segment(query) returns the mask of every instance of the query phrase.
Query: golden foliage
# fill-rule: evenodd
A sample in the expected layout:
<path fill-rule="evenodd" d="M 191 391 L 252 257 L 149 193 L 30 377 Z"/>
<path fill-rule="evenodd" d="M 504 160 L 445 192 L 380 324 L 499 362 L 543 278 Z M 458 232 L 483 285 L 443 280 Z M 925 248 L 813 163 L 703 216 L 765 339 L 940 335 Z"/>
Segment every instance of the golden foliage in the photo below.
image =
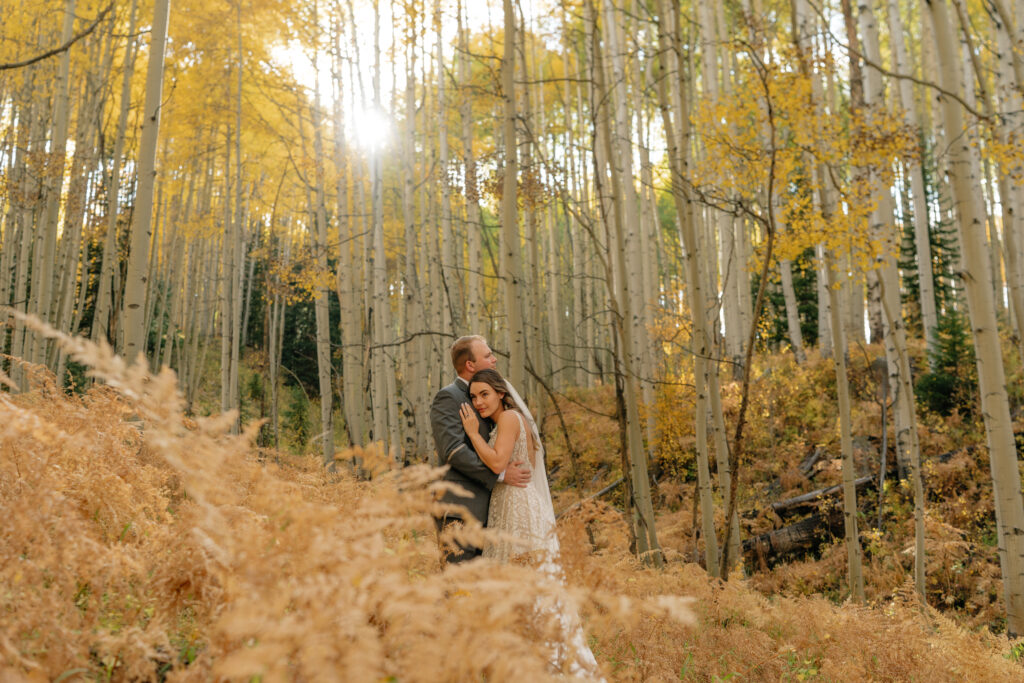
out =
<path fill-rule="evenodd" d="M 801 68 L 801 54 L 786 47 L 765 65 L 754 59 L 740 59 L 737 77 L 741 84 L 715 101 L 702 99 L 694 114 L 694 129 L 699 132 L 705 151 L 695 168 L 695 183 L 714 205 L 738 202 L 767 221 L 766 201 L 776 202 L 775 220 L 786 228 L 779 231 L 776 258 L 795 259 L 809 247 L 822 244 L 838 255 L 850 253 L 859 272 L 872 268 L 884 245 L 870 237 L 867 221 L 876 207 L 872 196 L 877 186 L 889 187 L 896 162 L 916 155 L 916 138 L 900 116 L 881 108 L 853 113 L 851 120 L 839 115 L 822 115 L 825 109 L 814 104 L 812 79 L 835 73 L 836 65 L 830 56 L 815 61 L 814 70 Z M 822 182 L 837 195 L 838 204 L 829 215 L 816 201 Z M 763 196 L 772 187 L 774 197 Z M 824 168 L 824 179 L 816 172 Z"/>

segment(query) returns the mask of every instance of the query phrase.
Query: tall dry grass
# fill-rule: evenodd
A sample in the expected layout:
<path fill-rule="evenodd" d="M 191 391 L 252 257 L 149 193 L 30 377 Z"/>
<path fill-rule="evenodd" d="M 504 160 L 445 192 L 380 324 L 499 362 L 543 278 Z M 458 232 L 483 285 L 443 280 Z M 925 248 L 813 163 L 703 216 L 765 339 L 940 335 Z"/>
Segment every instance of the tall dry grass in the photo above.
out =
<path fill-rule="evenodd" d="M 432 523 L 438 471 L 418 466 L 397 472 L 379 469 L 370 481 L 327 471 L 310 459 L 258 455 L 249 432 L 230 435 L 231 416 L 189 421 L 171 372 L 151 376 L 142 365 L 126 366 L 109 348 L 49 333 L 101 381 L 82 397 L 65 395 L 39 370 L 33 391 L 0 398 L 0 680 L 313 680 L 490 681 L 563 679 L 570 663 L 552 664 L 560 623 L 537 602 L 557 598 L 577 605 L 605 677 L 614 680 L 709 680 L 734 674 L 751 681 L 820 676 L 829 680 L 959 680 L 969 671 L 991 680 L 1017 680 L 1021 668 L 1001 656 L 1006 643 L 958 629 L 934 614 L 925 616 L 897 601 L 883 609 L 837 607 L 820 598 L 768 600 L 737 581 L 724 585 L 709 581 L 697 566 L 675 562 L 666 571 L 643 568 L 625 550 L 621 516 L 596 502 L 582 505 L 561 522 L 565 588 L 526 566 L 500 566 L 480 561 L 441 570 Z M 691 612 L 682 606 L 678 594 L 697 598 Z M 372 472 L 375 456 L 371 450 L 360 453 Z"/>
<path fill-rule="evenodd" d="M 646 614 L 685 619 L 689 615 L 675 599 L 632 601 L 622 595 L 562 588 L 526 566 L 499 566 L 482 561 L 441 571 L 432 520 L 440 471 L 422 467 L 380 472 L 371 482 L 330 472 L 305 459 L 260 460 L 253 445 L 254 426 L 241 436 L 229 434 L 232 416 L 187 420 L 172 372 L 150 375 L 143 365 L 128 366 L 107 347 L 64 337 L 36 324 L 102 381 L 81 398 L 65 394 L 39 369 L 34 392 L 0 395 L 0 570 L 3 622 L 0 633 L 4 677 L 196 680 L 339 680 L 468 680 L 542 680 L 559 674 L 552 664 L 561 634 L 558 618 L 537 604 L 555 599 L 628 623 Z M 374 453 L 360 452 L 366 469 L 373 470 Z"/>

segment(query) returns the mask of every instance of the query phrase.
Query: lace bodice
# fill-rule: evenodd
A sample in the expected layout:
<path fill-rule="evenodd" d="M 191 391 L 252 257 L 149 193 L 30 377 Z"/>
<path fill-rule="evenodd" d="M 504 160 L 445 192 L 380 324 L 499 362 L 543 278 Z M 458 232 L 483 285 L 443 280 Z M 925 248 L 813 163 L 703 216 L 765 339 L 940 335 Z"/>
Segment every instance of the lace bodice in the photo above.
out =
<path fill-rule="evenodd" d="M 492 492 L 487 526 L 500 532 L 502 536 L 483 550 L 484 556 L 507 562 L 526 553 L 543 553 L 542 560 L 552 558 L 558 549 L 557 540 L 554 534 L 554 518 L 549 501 L 544 502 L 539 485 L 540 476 L 533 476 L 529 485 L 523 488 L 498 483 Z M 530 459 L 525 421 L 522 415 L 516 411 L 519 428 L 509 463 L 524 463 L 526 468 L 533 472 L 534 466 Z M 493 448 L 498 429 L 491 433 L 490 444 Z"/>

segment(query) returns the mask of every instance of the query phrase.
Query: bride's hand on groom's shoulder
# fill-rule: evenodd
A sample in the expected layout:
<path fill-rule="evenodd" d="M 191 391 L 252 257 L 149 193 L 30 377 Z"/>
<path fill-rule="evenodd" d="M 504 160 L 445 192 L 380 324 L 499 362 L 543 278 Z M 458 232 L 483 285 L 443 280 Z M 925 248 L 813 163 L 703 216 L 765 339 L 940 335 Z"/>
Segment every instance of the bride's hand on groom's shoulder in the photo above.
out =
<path fill-rule="evenodd" d="M 466 403 L 460 404 L 460 415 L 464 429 L 470 435 L 479 430 L 479 419 L 470 404 Z"/>

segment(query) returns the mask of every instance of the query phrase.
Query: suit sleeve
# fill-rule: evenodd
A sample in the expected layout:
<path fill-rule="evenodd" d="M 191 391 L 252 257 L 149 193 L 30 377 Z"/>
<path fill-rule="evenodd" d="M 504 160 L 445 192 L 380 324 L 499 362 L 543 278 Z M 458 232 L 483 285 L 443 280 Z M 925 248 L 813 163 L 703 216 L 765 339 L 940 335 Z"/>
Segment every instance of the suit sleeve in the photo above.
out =
<path fill-rule="evenodd" d="M 478 482 L 490 491 L 498 480 L 498 475 L 491 471 L 481 460 L 474 450 L 466 444 L 466 436 L 459 413 L 459 401 L 445 390 L 436 395 L 432 404 L 430 414 L 434 440 L 441 464 L 447 464 L 465 476 Z"/>

